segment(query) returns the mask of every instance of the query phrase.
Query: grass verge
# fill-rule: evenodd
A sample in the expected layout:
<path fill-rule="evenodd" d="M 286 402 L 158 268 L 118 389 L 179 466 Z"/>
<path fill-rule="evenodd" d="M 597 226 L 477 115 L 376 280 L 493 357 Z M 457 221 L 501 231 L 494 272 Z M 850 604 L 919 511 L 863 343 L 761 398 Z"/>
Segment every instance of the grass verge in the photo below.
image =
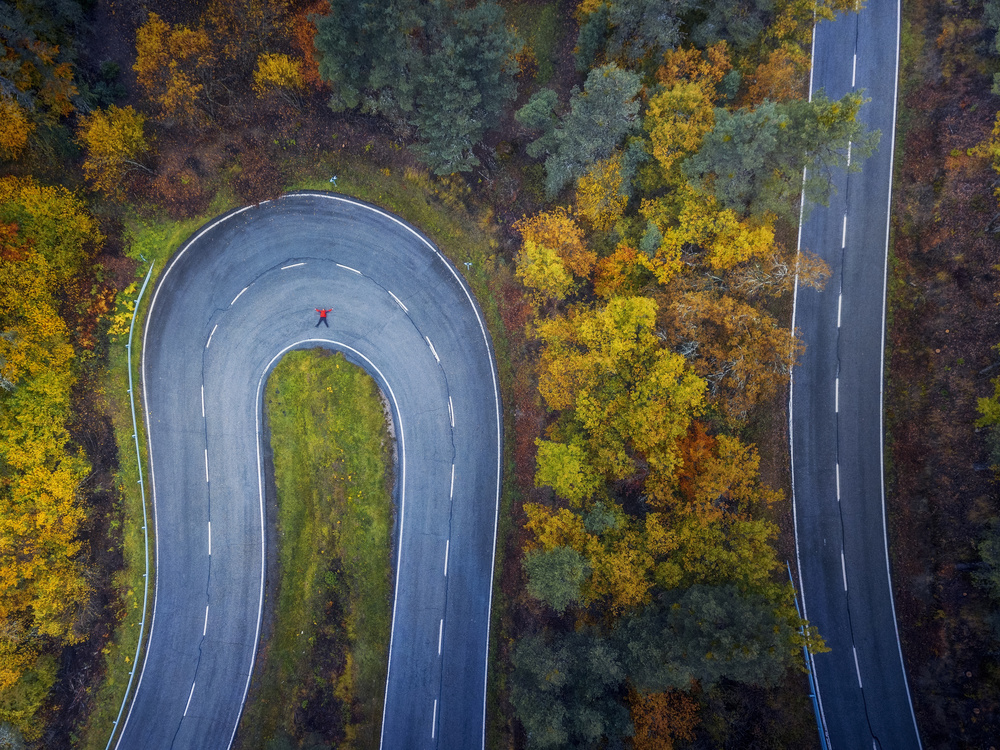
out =
<path fill-rule="evenodd" d="M 277 522 L 279 578 L 275 600 L 275 625 L 270 639 L 261 646 L 253 685 L 239 729 L 240 747 L 273 748 L 324 746 L 378 747 L 387 667 L 391 609 L 391 540 L 394 509 L 391 494 L 391 443 L 377 386 L 365 372 L 327 350 L 287 353 L 268 380 L 265 405 L 270 429 L 278 498 Z"/>

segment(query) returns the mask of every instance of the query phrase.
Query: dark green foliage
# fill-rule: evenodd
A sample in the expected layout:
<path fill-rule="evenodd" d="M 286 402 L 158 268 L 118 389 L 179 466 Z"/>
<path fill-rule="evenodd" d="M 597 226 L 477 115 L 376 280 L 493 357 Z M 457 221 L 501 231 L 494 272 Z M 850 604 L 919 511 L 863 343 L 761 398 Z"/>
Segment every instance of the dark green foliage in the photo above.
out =
<path fill-rule="evenodd" d="M 625 673 L 613 645 L 596 631 L 589 629 L 551 637 L 531 636 L 524 639 L 515 648 L 513 658 L 514 670 L 511 681 L 511 699 L 518 717 L 527 733 L 527 748 L 579 747 L 599 747 L 603 737 L 613 741 L 632 735 L 632 726 L 627 709 L 621 703 Z"/>
<path fill-rule="evenodd" d="M 597 502 L 584 518 L 584 527 L 589 533 L 596 534 L 601 534 L 605 531 L 619 527 L 619 523 L 613 509 L 602 502 Z"/>
<path fill-rule="evenodd" d="M 420 52 L 411 48 L 408 54 L 413 107 L 409 120 L 416 128 L 422 143 L 414 149 L 437 174 L 469 170 L 480 163 L 471 150 L 482 138 L 488 124 L 494 123 L 501 117 L 506 103 L 516 95 L 515 76 L 518 68 L 514 57 L 520 46 L 519 40 L 505 27 L 502 9 L 494 3 L 486 2 L 467 8 L 456 9 L 445 1 L 429 6 L 434 9 L 424 29 L 430 51 Z"/>
<path fill-rule="evenodd" d="M 524 106 L 516 112 L 515 117 L 518 123 L 527 128 L 541 131 L 541 135 L 534 141 L 527 146 L 527 153 L 535 158 L 546 153 L 554 144 L 554 131 L 558 124 L 558 119 L 555 115 L 554 111 L 558 101 L 558 94 L 553 89 L 542 89 L 534 94 Z"/>
<path fill-rule="evenodd" d="M 704 0 L 695 15 L 698 20 L 693 24 L 690 39 L 699 48 L 707 47 L 721 40 L 726 40 L 739 50 L 745 50 L 759 41 L 768 24 L 773 20 L 774 0 Z"/>
<path fill-rule="evenodd" d="M 551 550 L 533 550 L 524 556 L 523 566 L 528 578 L 527 590 L 532 596 L 546 603 L 557 612 L 562 613 L 569 604 L 579 600 L 581 586 L 589 574 L 589 569 L 584 558 L 574 549 L 567 547 L 557 547 Z"/>
<path fill-rule="evenodd" d="M 795 640 L 799 623 L 796 618 L 785 618 L 775 611 L 775 603 L 762 596 L 742 593 L 733 585 L 715 586 L 696 585 L 647 608 L 637 616 L 622 620 L 616 628 L 614 639 L 631 682 L 642 692 L 662 692 L 670 689 L 687 690 L 695 680 L 705 689 L 724 679 L 749 684 L 774 685 L 792 664 L 797 648 Z"/>
<path fill-rule="evenodd" d="M 591 164 L 609 156 L 622 140 L 637 127 L 640 102 L 636 99 L 641 87 L 640 77 L 613 64 L 591 70 L 583 91 L 574 90 L 569 110 L 550 134 L 545 133 L 529 148 L 536 157 L 546 152 L 546 192 L 550 200 L 568 183 L 582 175 Z M 518 115 L 533 122 L 541 121 L 545 103 L 552 100 L 533 99 Z M 528 114 L 524 112 L 529 107 L 533 108 Z"/>
<path fill-rule="evenodd" d="M 625 58 L 634 63 L 648 56 L 657 57 L 678 45 L 684 39 L 681 30 L 681 16 L 691 7 L 691 0 L 613 0 L 588 15 L 581 24 L 575 53 L 577 69 L 581 72 L 588 69 L 603 51 L 606 60 Z"/>
<path fill-rule="evenodd" d="M 330 13 L 315 17 L 317 32 L 313 44 L 321 54 L 319 69 L 321 77 L 330 83 L 333 91 L 329 105 L 336 111 L 361 107 L 363 111 L 388 114 L 395 109 L 395 101 L 389 94 L 403 78 L 403 61 L 409 33 L 418 26 L 414 0 L 376 0 L 360 3 L 349 0 L 330 0 Z"/>
<path fill-rule="evenodd" d="M 468 7 L 443 0 L 420 4 L 407 0 L 354 4 L 340 0 L 331 0 L 331 13 L 317 18 L 317 33 L 314 43 L 321 54 L 320 75 L 334 87 L 330 105 L 335 111 L 358 108 L 413 127 L 421 141 L 414 149 L 438 175 L 469 170 L 480 162 L 472 153 L 488 126 L 499 119 L 507 102 L 516 95 L 517 54 L 521 42 L 505 25 L 503 11 L 495 2 L 484 2 Z"/>
<path fill-rule="evenodd" d="M 682 168 L 689 179 L 707 189 L 713 189 L 721 204 L 745 216 L 761 216 L 769 212 L 785 217 L 793 223 L 797 221 L 803 169 L 808 168 L 805 190 L 806 201 L 827 205 L 832 190 L 831 173 L 834 169 L 860 170 L 860 163 L 875 149 L 880 133 L 869 131 L 856 117 L 864 100 L 859 92 L 848 94 L 839 100 L 829 100 L 820 91 L 811 101 L 797 100 L 781 103 L 766 102 L 755 109 L 716 110 L 715 127 L 706 135 L 700 151 L 686 160 Z M 847 157 L 849 143 L 851 147 L 850 164 Z"/>
<path fill-rule="evenodd" d="M 982 567 L 973 573 L 973 579 L 977 586 L 983 590 L 996 602 L 1000 603 L 1000 519 L 992 519 L 987 525 L 986 530 L 982 538 L 976 546 L 982 562 Z"/>

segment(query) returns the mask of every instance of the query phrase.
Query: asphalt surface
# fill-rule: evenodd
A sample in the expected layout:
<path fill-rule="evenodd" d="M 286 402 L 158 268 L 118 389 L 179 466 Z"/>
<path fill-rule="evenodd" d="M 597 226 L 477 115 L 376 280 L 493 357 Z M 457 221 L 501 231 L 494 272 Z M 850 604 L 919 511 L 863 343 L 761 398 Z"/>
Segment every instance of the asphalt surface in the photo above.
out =
<path fill-rule="evenodd" d="M 500 476 L 501 416 L 495 365 L 482 315 L 458 272 L 416 231 L 383 211 L 339 195 L 303 193 L 225 215 L 196 233 L 162 274 L 147 318 L 142 367 L 156 529 L 156 592 L 150 635 L 140 681 L 117 748 L 151 749 L 229 748 L 238 723 L 257 646 L 265 580 L 265 503 L 271 503 L 261 463 L 267 437 L 261 434 L 262 393 L 266 377 L 285 351 L 320 346 L 341 351 L 374 377 L 391 403 L 398 447 L 396 585 L 382 746 L 386 748 L 474 748 L 483 746 L 488 631 Z M 328 327 L 317 327 L 316 308 L 333 308 Z"/>
<path fill-rule="evenodd" d="M 869 0 L 860 14 L 847 14 L 816 26 L 812 91 L 823 90 L 832 99 L 859 88 L 872 100 L 862 107 L 859 118 L 882 135 L 877 152 L 864 163 L 862 173 L 833 176 L 837 192 L 828 207 L 814 207 L 801 230 L 800 247 L 818 253 L 830 266 L 832 275 L 824 291 L 797 290 L 794 320 L 808 348 L 793 376 L 790 417 L 795 525 L 801 587 L 806 617 L 818 628 L 832 652 L 813 658 L 820 710 L 820 730 L 832 748 L 921 748 L 909 693 L 896 624 L 888 558 L 883 473 L 882 403 L 885 283 L 896 93 L 899 10 L 896 0 Z"/>

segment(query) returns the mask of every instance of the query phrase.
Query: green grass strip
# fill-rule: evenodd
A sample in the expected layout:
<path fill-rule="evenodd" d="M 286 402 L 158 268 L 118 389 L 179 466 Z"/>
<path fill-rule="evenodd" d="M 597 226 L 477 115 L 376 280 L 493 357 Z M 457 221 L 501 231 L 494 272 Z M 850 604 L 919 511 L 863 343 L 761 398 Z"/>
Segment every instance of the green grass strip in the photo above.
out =
<path fill-rule="evenodd" d="M 266 401 L 278 497 L 277 528 L 279 577 L 273 633 L 259 651 L 255 683 L 238 732 L 242 747 L 285 748 L 323 746 L 378 747 L 386 676 L 391 612 L 391 573 L 390 562 L 393 509 L 391 493 L 391 442 L 377 385 L 364 371 L 327 350 L 287 353 L 267 381 Z"/>

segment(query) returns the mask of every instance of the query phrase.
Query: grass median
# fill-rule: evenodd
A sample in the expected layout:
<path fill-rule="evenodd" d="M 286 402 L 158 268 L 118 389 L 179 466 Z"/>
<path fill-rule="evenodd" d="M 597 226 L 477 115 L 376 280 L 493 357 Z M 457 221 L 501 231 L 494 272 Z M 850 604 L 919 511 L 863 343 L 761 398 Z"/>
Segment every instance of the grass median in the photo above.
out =
<path fill-rule="evenodd" d="M 378 388 L 368 375 L 339 355 L 323 350 L 287 353 L 269 378 L 266 399 L 277 490 L 278 583 L 273 602 L 273 632 L 260 648 L 253 683 L 238 734 L 241 748 L 378 747 L 385 685 L 391 611 L 392 445 Z"/>

